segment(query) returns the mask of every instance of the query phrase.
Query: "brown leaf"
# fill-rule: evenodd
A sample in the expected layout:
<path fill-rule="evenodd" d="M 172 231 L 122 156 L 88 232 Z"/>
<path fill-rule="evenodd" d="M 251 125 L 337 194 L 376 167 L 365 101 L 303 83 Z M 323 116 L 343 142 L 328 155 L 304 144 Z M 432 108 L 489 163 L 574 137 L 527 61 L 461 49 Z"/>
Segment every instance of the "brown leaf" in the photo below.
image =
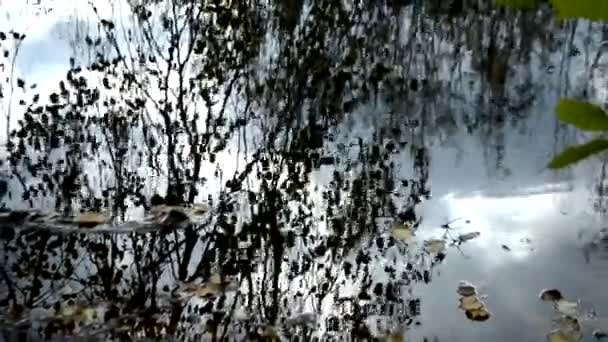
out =
<path fill-rule="evenodd" d="M 466 281 L 461 281 L 456 292 L 462 296 L 471 296 L 476 295 L 476 287 L 472 284 Z"/>
<path fill-rule="evenodd" d="M 105 216 L 99 213 L 82 213 L 74 218 L 73 222 L 79 225 L 79 227 L 86 228 L 92 228 L 101 224 L 105 224 L 108 220 Z"/>
<path fill-rule="evenodd" d="M 490 312 L 484 307 L 480 307 L 482 308 L 467 310 L 466 309 L 465 314 L 468 319 L 475 321 L 485 321 L 489 319 L 490 317 Z"/>
<path fill-rule="evenodd" d="M 405 342 L 406 340 L 401 333 L 393 333 L 384 337 L 383 340 L 386 342 Z"/>
<path fill-rule="evenodd" d="M 480 236 L 480 233 L 478 232 L 469 232 L 471 233 L 462 234 L 458 236 L 458 240 L 461 242 L 463 242 L 474 239 Z"/>
<path fill-rule="evenodd" d="M 475 310 L 480 309 L 484 307 L 484 305 L 481 301 L 477 296 L 473 295 L 474 296 L 469 296 L 463 297 L 460 299 L 460 303 L 459 307 L 464 310 L 466 311 L 471 310 Z"/>

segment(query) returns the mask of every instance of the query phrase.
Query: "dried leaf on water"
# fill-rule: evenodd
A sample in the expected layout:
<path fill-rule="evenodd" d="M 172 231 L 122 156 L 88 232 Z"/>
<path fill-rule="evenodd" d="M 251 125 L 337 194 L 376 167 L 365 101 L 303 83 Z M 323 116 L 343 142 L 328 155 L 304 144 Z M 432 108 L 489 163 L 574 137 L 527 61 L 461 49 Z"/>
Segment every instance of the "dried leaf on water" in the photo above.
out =
<path fill-rule="evenodd" d="M 62 309 L 56 318 L 60 319 L 64 321 L 78 321 L 88 323 L 94 321 L 97 316 L 97 308 L 93 307 L 77 305 L 73 305 L 71 306 L 67 306 Z"/>
<path fill-rule="evenodd" d="M 580 332 L 581 328 L 580 324 L 577 318 L 572 317 L 568 316 L 564 316 L 555 321 L 560 328 L 560 330 L 564 331 L 573 332 Z"/>
<path fill-rule="evenodd" d="M 484 307 L 482 307 L 478 309 L 466 310 L 465 313 L 466 317 L 471 320 L 476 321 L 485 321 L 489 319 L 490 317 L 490 312 Z"/>
<path fill-rule="evenodd" d="M 195 221 L 210 211 L 206 205 L 198 204 L 189 207 L 179 206 L 173 206 L 161 205 L 155 206 L 150 209 L 151 220 L 159 223 L 168 224 L 174 224 L 183 223 L 189 221 Z"/>
<path fill-rule="evenodd" d="M 178 295 L 183 299 L 188 298 L 193 296 L 202 297 L 214 296 L 219 293 L 227 289 L 231 283 L 218 274 L 213 274 L 206 283 L 202 283 L 192 282 L 183 284 L 181 288 L 178 291 Z"/>
<path fill-rule="evenodd" d="M 190 215 L 195 216 L 200 216 L 205 214 L 208 213 L 209 209 L 206 205 L 200 204 L 196 204 L 189 208 L 189 211 Z"/>
<path fill-rule="evenodd" d="M 472 296 L 466 296 L 461 298 L 459 307 L 464 310 L 466 311 L 471 310 L 475 310 L 480 309 L 484 307 L 484 305 L 478 297 L 474 295 L 470 295 Z"/>
<path fill-rule="evenodd" d="M 461 295 L 466 297 L 469 296 L 473 296 L 477 294 L 476 287 L 472 284 L 468 282 L 463 280 L 464 281 L 460 281 L 457 291 L 457 293 Z"/>
<path fill-rule="evenodd" d="M 276 328 L 271 326 L 265 326 L 259 333 L 259 341 L 280 341 L 280 339 Z"/>
<path fill-rule="evenodd" d="M 405 342 L 406 340 L 401 333 L 393 333 L 388 335 L 383 338 L 383 341 L 388 342 Z"/>
<path fill-rule="evenodd" d="M 433 240 L 429 240 L 425 241 L 424 245 L 426 249 L 429 253 L 436 254 L 444 252 L 446 248 L 446 242 L 443 240 L 435 239 L 431 239 Z"/>
<path fill-rule="evenodd" d="M 558 301 L 562 299 L 563 299 L 563 297 L 560 291 L 556 289 L 545 289 L 541 291 L 540 296 L 541 300 L 546 301 Z"/>
<path fill-rule="evenodd" d="M 470 283 L 466 281 L 461 281 L 456 292 L 462 296 L 459 301 L 459 308 L 464 311 L 467 318 L 474 321 L 485 321 L 489 319 L 491 315 L 489 311 L 486 307 L 477 293 L 476 287 Z"/>
<path fill-rule="evenodd" d="M 578 336 L 576 334 L 570 333 L 560 330 L 554 330 L 547 335 L 547 340 L 550 342 L 576 342 L 580 340 Z"/>
<path fill-rule="evenodd" d="M 411 227 L 404 225 L 402 226 L 398 226 L 394 227 L 391 233 L 394 238 L 400 240 L 405 241 L 409 241 L 413 239 L 415 235 L 411 228 Z"/>
<path fill-rule="evenodd" d="M 82 213 L 78 215 L 74 218 L 72 222 L 83 228 L 93 228 L 99 225 L 107 223 L 108 221 L 107 217 L 100 213 L 88 212 L 90 213 Z"/>
<path fill-rule="evenodd" d="M 478 232 L 472 232 L 468 233 L 462 234 L 458 236 L 458 240 L 461 242 L 463 242 L 474 239 L 480 236 L 480 233 Z"/>

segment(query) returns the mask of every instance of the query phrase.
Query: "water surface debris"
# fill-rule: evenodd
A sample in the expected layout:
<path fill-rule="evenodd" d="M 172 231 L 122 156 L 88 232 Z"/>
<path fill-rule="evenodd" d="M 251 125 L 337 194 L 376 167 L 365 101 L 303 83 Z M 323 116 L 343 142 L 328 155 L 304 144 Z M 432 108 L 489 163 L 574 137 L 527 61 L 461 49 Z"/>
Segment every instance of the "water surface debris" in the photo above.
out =
<path fill-rule="evenodd" d="M 563 299 L 563 297 L 560 291 L 556 289 L 546 289 L 542 290 L 539 296 L 541 300 L 546 301 L 557 301 Z"/>
<path fill-rule="evenodd" d="M 489 311 L 486 306 L 481 299 L 478 294 L 475 286 L 467 281 L 461 281 L 456 292 L 462 296 L 459 300 L 459 308 L 465 312 L 465 316 L 470 320 L 475 321 L 485 321 L 489 319 L 491 315 Z"/>

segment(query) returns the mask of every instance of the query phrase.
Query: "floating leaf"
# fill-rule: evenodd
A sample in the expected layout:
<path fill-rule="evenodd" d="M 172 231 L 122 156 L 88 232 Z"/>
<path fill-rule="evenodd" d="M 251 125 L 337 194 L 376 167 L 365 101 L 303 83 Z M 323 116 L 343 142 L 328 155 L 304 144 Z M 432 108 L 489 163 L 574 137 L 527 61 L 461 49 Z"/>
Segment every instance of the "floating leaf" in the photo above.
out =
<path fill-rule="evenodd" d="M 459 307 L 464 310 L 472 310 L 479 309 L 484 307 L 484 305 L 479 298 L 475 295 L 470 295 L 472 296 L 465 296 L 461 298 L 460 299 L 460 303 Z"/>
<path fill-rule="evenodd" d="M 466 281 L 461 281 L 456 292 L 462 296 L 472 296 L 476 295 L 477 291 L 475 286 L 472 284 Z"/>
<path fill-rule="evenodd" d="M 104 224 L 108 221 L 106 217 L 101 214 L 97 213 L 82 213 L 74 218 L 73 222 L 84 228 L 92 228 L 99 225 Z"/>
<path fill-rule="evenodd" d="M 70 305 L 72 306 L 67 306 L 62 309 L 56 318 L 68 322 L 72 322 L 76 321 L 88 323 L 93 322 L 97 318 L 98 314 L 98 309 L 95 307 L 86 306 L 78 305 Z"/>
<path fill-rule="evenodd" d="M 413 239 L 414 237 L 414 233 L 409 226 L 398 226 L 392 229 L 392 236 L 396 239 L 404 241 L 409 241 Z"/>
<path fill-rule="evenodd" d="M 484 307 L 482 307 L 478 309 L 466 310 L 465 313 L 466 317 L 471 320 L 476 321 L 485 321 L 489 319 L 490 317 L 490 312 Z"/>
<path fill-rule="evenodd" d="M 150 214 L 147 220 L 157 223 L 164 224 L 181 224 L 190 221 L 194 221 L 199 219 L 208 212 L 208 207 L 201 205 L 195 205 L 191 207 L 158 205 L 152 207 L 149 214 Z"/>
<path fill-rule="evenodd" d="M 579 341 L 579 337 L 574 334 L 570 333 L 560 330 L 556 330 L 551 332 L 547 335 L 548 342 L 575 342 Z"/>
<path fill-rule="evenodd" d="M 260 331 L 259 336 L 261 341 L 280 341 L 280 338 L 275 327 L 270 326 L 266 326 Z"/>
<path fill-rule="evenodd" d="M 228 285 L 231 285 L 231 282 L 223 278 L 218 274 L 213 274 L 206 283 L 202 283 L 192 282 L 183 284 L 181 288 L 178 291 L 178 295 L 184 299 L 194 296 L 203 297 L 215 296 L 216 294 L 229 289 L 233 289 Z"/>
<path fill-rule="evenodd" d="M 458 240 L 461 242 L 465 242 L 466 241 L 471 240 L 480 236 L 480 233 L 478 232 L 469 232 L 471 233 L 462 234 L 458 236 Z"/>
<path fill-rule="evenodd" d="M 393 333 L 388 335 L 383 338 L 383 341 L 388 342 L 404 342 L 406 341 L 402 334 L 398 333 Z"/>
<path fill-rule="evenodd" d="M 563 316 L 565 317 L 560 317 L 557 321 L 558 326 L 559 326 L 562 331 L 576 332 L 580 332 L 581 328 L 581 327 L 577 318 L 575 318 L 568 316 Z"/>
<path fill-rule="evenodd" d="M 581 130 L 590 131 L 604 131 L 608 130 L 608 115 L 600 108 L 592 104 L 581 102 L 571 99 L 561 99 L 555 109 L 558 119 L 563 122 L 574 126 Z"/>
<path fill-rule="evenodd" d="M 477 293 L 475 286 L 465 281 L 461 281 L 458 288 L 457 292 L 463 296 L 459 300 L 459 308 L 464 311 L 467 318 L 474 321 L 484 321 L 490 318 L 490 313 L 481 299 L 476 293 Z"/>
<path fill-rule="evenodd" d="M 608 148 L 608 140 L 602 139 L 596 139 L 587 143 L 570 147 L 565 150 L 555 157 L 553 159 L 549 164 L 548 167 L 552 169 L 560 169 L 575 163 L 592 155 L 600 152 Z"/>
<path fill-rule="evenodd" d="M 434 254 L 442 253 L 446 248 L 446 243 L 444 240 L 432 239 L 433 240 L 429 240 L 425 241 L 425 247 L 428 252 Z"/>
<path fill-rule="evenodd" d="M 563 297 L 560 291 L 556 289 L 543 289 L 540 294 L 540 298 L 544 301 L 558 301 L 563 299 Z"/>

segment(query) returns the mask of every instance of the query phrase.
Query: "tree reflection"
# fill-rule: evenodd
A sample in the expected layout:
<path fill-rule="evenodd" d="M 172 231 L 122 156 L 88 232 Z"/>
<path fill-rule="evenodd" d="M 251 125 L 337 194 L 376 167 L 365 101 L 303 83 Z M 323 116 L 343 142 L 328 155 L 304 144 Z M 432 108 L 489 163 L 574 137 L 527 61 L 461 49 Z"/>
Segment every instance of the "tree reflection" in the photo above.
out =
<path fill-rule="evenodd" d="M 446 247 L 463 243 L 445 235 L 428 244 L 405 241 L 390 234 L 396 225 L 407 225 L 413 235 L 422 221 L 414 208 L 431 196 L 429 175 L 432 143 L 450 144 L 462 126 L 485 145 L 488 169 L 503 171 L 505 126 L 525 117 L 541 89 L 529 68 L 534 42 L 543 45 L 536 62 L 549 64 L 549 55 L 564 43 L 564 34 L 544 12 L 520 13 L 465 6 L 456 0 L 447 7 L 437 2 L 347 3 L 325 0 L 307 4 L 297 1 L 278 1 L 266 9 L 246 1 L 145 1 L 131 6 L 131 26 L 121 27 L 109 18 L 99 18 L 99 32 L 87 34 L 84 43 L 92 58 L 85 62 L 76 61 L 47 99 L 33 93 L 35 88 L 9 73 L 6 87 L 23 107 L 23 118 L 9 131 L 7 170 L 12 176 L 0 183 L 0 193 L 4 198 L 1 226 L 0 306 L 6 309 L 1 321 L 7 330 L 47 338 L 77 335 L 100 339 L 258 340 L 348 338 L 355 340 L 399 333 L 416 324 L 424 304 L 412 292 L 413 284 L 433 281 L 434 269 L 450 254 Z M 371 134 L 344 134 L 349 121 L 370 120 Z M 149 213 L 163 211 L 163 221 L 144 222 L 129 216 L 133 207 Z M 78 215 L 107 213 L 111 216 L 106 228 L 94 219 L 85 226 Z M 209 209 L 204 219 L 191 219 L 187 214 L 203 203 Z M 366 118 L 361 109 L 372 105 L 388 111 Z M 1 40 L 8 56 L 14 53 L 4 41 L 26 39 L 16 33 Z M 472 70 L 463 71 L 463 58 L 472 51 Z M 219 159 L 226 155 L 237 158 L 236 168 Z M 407 31 L 398 23 L 405 17 L 411 26 Z"/>

